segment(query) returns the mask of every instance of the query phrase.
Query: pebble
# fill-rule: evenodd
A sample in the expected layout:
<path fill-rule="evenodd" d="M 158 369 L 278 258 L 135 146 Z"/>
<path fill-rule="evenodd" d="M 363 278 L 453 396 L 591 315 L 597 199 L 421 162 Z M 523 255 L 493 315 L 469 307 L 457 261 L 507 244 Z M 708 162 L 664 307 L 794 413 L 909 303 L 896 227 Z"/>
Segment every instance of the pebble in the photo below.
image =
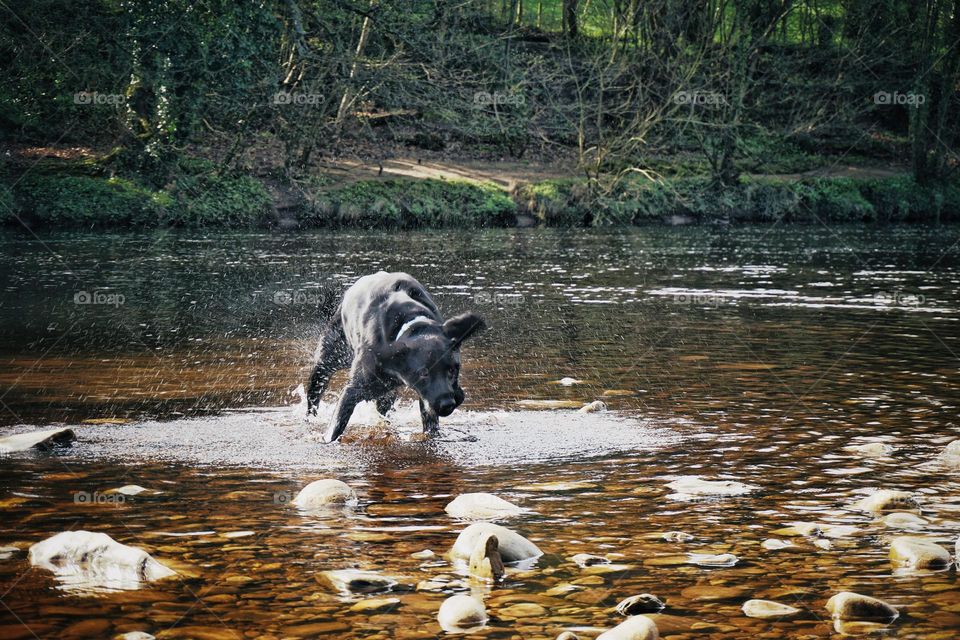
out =
<path fill-rule="evenodd" d="M 629 618 L 612 629 L 599 635 L 596 640 L 656 640 L 660 637 L 657 626 L 651 619 L 642 616 L 634 616 Z"/>
<path fill-rule="evenodd" d="M 752 599 L 745 602 L 742 606 L 743 613 L 748 617 L 765 619 L 770 618 L 780 618 L 792 616 L 800 613 L 800 609 L 773 601 L 756 599 Z"/>
<path fill-rule="evenodd" d="M 668 542 L 679 543 L 692 541 L 695 537 L 693 535 L 680 531 L 669 531 L 662 534 L 662 539 Z"/>
<path fill-rule="evenodd" d="M 730 567 L 735 565 L 740 560 L 737 556 L 728 553 L 724 554 L 703 554 L 691 553 L 687 555 L 688 563 L 700 566 L 719 567 Z"/>
<path fill-rule="evenodd" d="M 908 536 L 901 536 L 894 539 L 891 543 L 889 557 L 895 564 L 911 568 L 924 569 L 940 569 L 948 567 L 951 561 L 950 555 L 948 551 L 932 540 L 924 538 Z"/>
<path fill-rule="evenodd" d="M 321 572 L 321 577 L 337 590 L 344 594 L 355 593 L 372 593 L 388 591 L 399 583 L 396 579 L 373 572 L 353 569 L 335 570 Z"/>
<path fill-rule="evenodd" d="M 656 596 L 648 593 L 643 593 L 626 598 L 616 605 L 615 610 L 622 615 L 629 616 L 646 613 L 656 613 L 665 608 L 665 603 Z"/>
<path fill-rule="evenodd" d="M 872 442 L 863 444 L 846 446 L 844 450 L 850 453 L 867 456 L 886 456 L 896 451 L 896 448 L 888 444 L 881 442 Z"/>
<path fill-rule="evenodd" d="M 909 512 L 892 512 L 881 518 L 884 525 L 891 528 L 904 529 L 919 529 L 930 523 L 926 519 Z"/>
<path fill-rule="evenodd" d="M 938 459 L 943 465 L 955 468 L 960 468 L 960 440 L 954 440 L 948 444 L 940 454 L 939 453 Z"/>
<path fill-rule="evenodd" d="M 830 598 L 826 604 L 827 611 L 835 618 L 841 620 L 880 620 L 891 621 L 897 618 L 899 614 L 896 608 L 881 600 L 872 597 L 850 592 L 840 592 Z"/>
<path fill-rule="evenodd" d="M 293 500 L 293 504 L 299 508 L 308 510 L 322 508 L 334 505 L 344 505 L 349 506 L 357 504 L 357 497 L 354 491 L 345 483 L 336 479 L 322 479 L 310 483 L 301 490 Z"/>
<path fill-rule="evenodd" d="M 587 404 L 586 404 L 579 409 L 579 412 L 584 413 L 595 413 L 607 411 L 608 409 L 607 405 L 602 401 L 596 400 Z"/>
<path fill-rule="evenodd" d="M 907 505 L 913 506 L 917 506 L 917 502 L 913 495 L 904 491 L 881 489 L 859 500 L 852 505 L 852 509 L 873 513 L 877 513 L 893 509 Z"/>
<path fill-rule="evenodd" d="M 516 505 L 497 496 L 489 493 L 471 493 L 460 495 L 444 507 L 446 513 L 452 517 L 470 520 L 493 520 L 515 516 L 522 513 L 522 509 Z"/>
<path fill-rule="evenodd" d="M 731 480 L 712 481 L 704 480 L 696 476 L 682 476 L 666 485 L 666 486 L 682 496 L 737 496 L 747 494 L 759 488 L 755 486 Z"/>
<path fill-rule="evenodd" d="M 574 555 L 571 559 L 574 563 L 581 567 L 587 567 L 595 565 L 610 564 L 610 560 L 605 557 L 583 553 Z"/>
<path fill-rule="evenodd" d="M 358 612 L 371 613 L 389 611 L 395 610 L 401 603 L 400 599 L 395 597 L 387 598 L 373 598 L 362 600 L 354 604 L 350 607 L 350 611 Z"/>
<path fill-rule="evenodd" d="M 438 622 L 445 631 L 452 632 L 462 631 L 479 627 L 485 624 L 488 618 L 483 603 L 474 597 L 465 595 L 455 595 L 446 599 L 442 604 L 438 613 Z"/>
<path fill-rule="evenodd" d="M 790 542 L 778 539 L 767 539 L 762 542 L 761 545 L 764 549 L 771 550 L 779 550 L 787 548 L 797 546 Z"/>
<path fill-rule="evenodd" d="M 410 554 L 412 558 L 417 559 L 429 559 L 435 557 L 436 554 L 430 549 L 424 549 L 424 550 Z"/>
<path fill-rule="evenodd" d="M 514 531 L 493 523 L 482 522 L 472 524 L 460 533 L 451 551 L 453 557 L 469 561 L 479 539 L 486 534 L 494 534 L 498 541 L 498 549 L 503 562 L 513 562 L 536 558 L 543 555 L 541 550 L 533 543 Z"/>

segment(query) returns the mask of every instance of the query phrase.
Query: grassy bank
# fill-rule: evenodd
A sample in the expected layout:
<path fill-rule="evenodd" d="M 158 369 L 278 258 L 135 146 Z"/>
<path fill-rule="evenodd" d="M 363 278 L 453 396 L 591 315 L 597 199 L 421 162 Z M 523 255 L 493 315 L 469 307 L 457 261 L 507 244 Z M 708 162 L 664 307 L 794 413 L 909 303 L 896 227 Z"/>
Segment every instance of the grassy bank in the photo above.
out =
<path fill-rule="evenodd" d="M 788 179 L 771 176 L 752 178 L 719 190 L 702 177 L 679 177 L 656 181 L 642 179 L 626 180 L 610 191 L 590 187 L 584 179 L 556 179 L 518 185 L 509 193 L 492 184 L 459 180 L 421 179 L 364 180 L 340 184 L 321 179 L 293 184 L 262 180 L 249 176 L 223 176 L 207 171 L 185 172 L 163 188 L 153 189 L 124 178 L 51 172 L 30 175 L 10 186 L 0 185 L 0 214 L 7 225 L 39 228 L 145 228 L 162 227 L 259 228 L 277 226 L 288 228 L 342 227 L 359 228 L 511 227 L 525 222 L 558 227 L 631 225 L 658 223 L 769 223 L 778 221 L 798 223 L 932 223 L 960 221 L 960 185 L 920 186 L 909 177 Z"/>

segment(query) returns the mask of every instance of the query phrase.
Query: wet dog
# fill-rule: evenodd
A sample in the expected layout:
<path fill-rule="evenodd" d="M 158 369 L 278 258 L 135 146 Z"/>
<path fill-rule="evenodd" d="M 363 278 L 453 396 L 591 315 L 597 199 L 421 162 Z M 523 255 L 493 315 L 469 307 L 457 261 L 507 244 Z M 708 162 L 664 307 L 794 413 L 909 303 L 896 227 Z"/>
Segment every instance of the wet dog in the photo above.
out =
<path fill-rule="evenodd" d="M 375 400 L 378 411 L 384 416 L 391 409 L 399 390 L 405 385 L 418 393 L 423 432 L 431 437 L 438 433 L 440 416 L 448 416 L 464 401 L 464 393 L 459 384 L 460 348 L 465 340 L 485 328 L 485 322 L 475 313 L 466 313 L 444 321 L 431 297 L 418 281 L 406 273 L 387 273 L 382 271 L 361 278 L 345 292 L 337 312 L 325 328 L 317 352 L 316 364 L 310 379 L 307 397 L 307 414 L 315 416 L 320 399 L 334 372 L 350 366 L 350 375 L 324 437 L 328 443 L 341 437 L 357 404 L 363 400 Z"/>

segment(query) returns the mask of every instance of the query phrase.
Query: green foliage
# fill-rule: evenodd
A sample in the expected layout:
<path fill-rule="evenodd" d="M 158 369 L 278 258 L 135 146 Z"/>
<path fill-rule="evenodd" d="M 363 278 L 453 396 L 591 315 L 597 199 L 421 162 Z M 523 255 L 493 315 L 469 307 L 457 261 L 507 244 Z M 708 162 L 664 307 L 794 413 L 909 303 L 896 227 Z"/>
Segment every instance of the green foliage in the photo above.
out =
<path fill-rule="evenodd" d="M 504 226 L 513 222 L 516 206 L 507 194 L 493 184 L 428 179 L 424 180 L 359 181 L 343 187 L 322 191 L 307 199 L 310 203 L 304 222 L 312 225 L 329 226 L 416 228 Z"/>
<path fill-rule="evenodd" d="M 242 228 L 260 225 L 268 221 L 272 208 L 272 199 L 263 184 L 257 180 L 246 176 L 221 176 L 208 174 L 180 177 L 170 192 L 176 204 L 170 222 L 181 226 L 196 227 L 212 226 L 231 228 Z"/>
<path fill-rule="evenodd" d="M 37 174 L 27 176 L 15 186 L 16 204 L 22 218 L 32 225 L 48 227 L 74 227 L 95 228 L 104 227 L 153 226 L 164 223 L 172 202 L 168 194 L 148 190 L 130 181 L 117 178 L 106 179 L 86 176 L 54 175 Z"/>
<path fill-rule="evenodd" d="M 537 183 L 521 185 L 515 189 L 513 196 L 522 210 L 536 218 L 539 222 L 548 226 L 581 226 L 590 222 L 587 203 L 590 199 L 588 186 L 582 181 L 569 179 L 565 180 L 548 180 Z"/>
<path fill-rule="evenodd" d="M 861 182 L 853 179 L 845 178 L 831 178 L 829 179 L 815 179 L 791 185 L 800 198 L 801 207 L 793 219 L 815 222 L 820 221 L 857 222 L 872 219 L 875 213 L 873 204 L 864 197 L 860 189 Z"/>

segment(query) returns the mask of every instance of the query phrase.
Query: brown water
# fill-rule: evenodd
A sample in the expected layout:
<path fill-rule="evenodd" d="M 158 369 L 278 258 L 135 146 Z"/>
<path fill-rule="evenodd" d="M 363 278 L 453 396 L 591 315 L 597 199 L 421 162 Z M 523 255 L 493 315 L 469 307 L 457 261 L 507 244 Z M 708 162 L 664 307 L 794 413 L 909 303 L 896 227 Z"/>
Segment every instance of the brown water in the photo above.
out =
<path fill-rule="evenodd" d="M 105 637 L 134 629 L 173 638 L 307 637 L 426 638 L 444 636 L 435 619 L 440 603 L 453 592 L 483 595 L 491 620 L 477 638 L 553 638 L 566 628 L 589 638 L 623 619 L 611 608 L 624 597 L 649 591 L 667 603 L 657 625 L 670 638 L 812 638 L 865 631 L 849 627 L 837 630 L 824 609 L 826 598 L 843 589 L 880 597 L 902 608 L 898 620 L 876 632 L 890 638 L 960 638 L 960 587 L 954 570 L 919 572 L 894 568 L 887 557 L 890 538 L 902 532 L 848 506 L 871 488 L 902 489 L 918 495 L 926 523 L 918 531 L 951 549 L 960 531 L 960 472 L 937 464 L 937 453 L 960 433 L 957 417 L 960 290 L 957 228 L 773 228 L 612 232 L 495 231 L 481 234 L 107 235 L 1 236 L 0 434 L 64 423 L 74 426 L 80 441 L 61 452 L 13 454 L 0 458 L 0 546 L 19 550 L 0 554 L 0 638 Z M 471 308 L 484 314 L 493 328 L 464 351 L 465 406 L 443 423 L 442 442 L 410 442 L 418 421 L 409 397 L 383 426 L 370 407 L 362 407 L 344 445 L 322 446 L 310 434 L 325 421 L 306 422 L 299 394 L 325 308 L 342 285 L 379 268 L 410 271 L 426 284 L 447 314 Z M 26 547 L 59 531 L 94 530 L 146 549 L 183 576 L 127 592 L 68 587 L 27 562 Z M 456 494 L 477 491 L 494 492 L 529 511 L 502 523 L 528 536 L 546 552 L 532 569 L 517 570 L 496 588 L 468 582 L 444 556 L 465 524 L 447 517 L 443 508 Z M 364 595 L 341 595 L 322 580 L 322 571 L 357 567 L 395 577 L 399 604 L 380 612 L 350 610 Z M 340 477 L 360 494 L 358 507 L 317 516 L 300 512 L 288 501 L 307 481 Z M 687 500 L 665 486 L 682 474 L 746 482 L 759 488 L 741 497 Z M 825 550 L 814 537 L 793 537 L 793 548 L 768 551 L 760 543 L 796 520 L 856 527 Z M 803 610 L 791 621 L 746 618 L 739 607 L 750 597 L 776 600 Z M 129 483 L 161 492 L 96 504 L 81 498 Z M 687 553 L 729 553 L 740 557 L 732 568 L 698 568 Z M 564 401 L 572 407 L 602 398 L 611 410 L 593 415 L 530 401 Z M 883 441 L 897 449 L 879 458 L 850 453 L 844 446 Z M 614 569 L 581 569 L 569 559 L 576 553 L 606 555 Z M 452 581 L 434 591 L 414 590 L 417 583 L 443 575 Z M 675 529 L 694 535 L 691 542 L 665 542 L 659 535 Z M 84 291 L 113 304 L 76 304 L 74 295 Z M 410 557 L 424 548 L 437 553 L 431 560 Z M 569 387 L 556 382 L 566 376 L 582 381 Z M 558 492 L 552 482 L 578 483 Z"/>

